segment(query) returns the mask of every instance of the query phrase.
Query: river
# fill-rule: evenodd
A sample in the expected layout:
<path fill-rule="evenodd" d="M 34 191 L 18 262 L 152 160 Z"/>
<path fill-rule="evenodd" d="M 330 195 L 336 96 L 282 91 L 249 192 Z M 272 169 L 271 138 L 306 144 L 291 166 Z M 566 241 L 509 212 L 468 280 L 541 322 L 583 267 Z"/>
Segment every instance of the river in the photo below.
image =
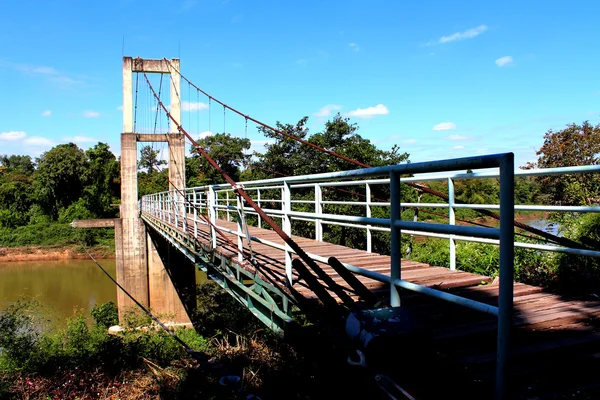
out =
<path fill-rule="evenodd" d="M 0 311 L 19 299 L 27 299 L 36 298 L 41 306 L 45 317 L 59 326 L 66 326 L 66 318 L 73 316 L 78 312 L 88 317 L 91 309 L 96 305 L 111 301 L 116 301 L 116 287 L 91 260 L 63 260 L 59 261 L 36 261 L 0 263 Z M 114 278 L 115 275 L 115 259 L 107 259 L 98 261 Z"/>

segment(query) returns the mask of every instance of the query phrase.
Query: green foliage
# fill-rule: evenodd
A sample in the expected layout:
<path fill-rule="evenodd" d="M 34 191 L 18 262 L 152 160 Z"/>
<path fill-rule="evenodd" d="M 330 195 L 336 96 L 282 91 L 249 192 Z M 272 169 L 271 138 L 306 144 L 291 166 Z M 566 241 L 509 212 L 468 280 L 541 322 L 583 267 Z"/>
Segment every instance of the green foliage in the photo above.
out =
<path fill-rule="evenodd" d="M 150 174 L 143 172 L 138 173 L 138 196 L 141 197 L 147 194 L 162 192 L 168 190 L 169 187 L 168 182 L 168 170 L 165 169 L 159 172 L 154 172 Z"/>
<path fill-rule="evenodd" d="M 144 170 L 148 175 L 152 174 L 156 170 L 160 170 L 160 165 L 165 165 L 168 163 L 164 160 L 159 158 L 160 150 L 154 150 L 152 146 L 147 145 L 141 149 L 140 160 L 138 163 L 138 168 Z"/>
<path fill-rule="evenodd" d="M 69 206 L 81 197 L 85 183 L 85 176 L 87 165 L 86 155 L 78 146 L 73 143 L 59 145 L 44 153 L 37 160 L 38 168 L 36 172 L 35 187 L 37 200 L 46 213 L 54 219 L 57 218 L 60 210 Z"/>
<path fill-rule="evenodd" d="M 107 144 L 99 143 L 85 152 L 72 143 L 59 145 L 44 153 L 37 160 L 37 169 L 29 156 L 0 156 L 0 228 L 15 228 L 31 224 L 35 225 L 55 221 L 69 223 L 74 219 L 115 217 L 119 209 L 111 204 L 117 203 L 120 192 L 119 165 Z"/>
<path fill-rule="evenodd" d="M 217 164 L 221 169 L 235 181 L 240 181 L 241 168 L 246 165 L 250 157 L 246 152 L 250 147 L 251 144 L 249 139 L 234 137 L 227 133 L 222 133 L 208 136 L 199 140 L 198 143 Z M 205 157 L 195 151 L 194 154 L 185 162 L 192 161 L 188 166 L 186 163 L 186 175 L 189 182 L 194 186 L 226 182 L 221 174 L 213 167 L 208 162 Z"/>
<path fill-rule="evenodd" d="M 114 229 L 110 228 L 78 230 L 74 230 L 69 224 L 61 223 L 43 222 L 12 228 L 0 228 L 0 246 L 5 247 L 48 246 L 66 246 L 79 244 L 78 237 L 83 240 L 85 244 L 89 246 L 97 244 L 114 248 Z"/>
<path fill-rule="evenodd" d="M 97 306 L 93 315 L 103 322 L 89 326 L 82 314 L 68 319 L 66 328 L 59 330 L 42 329 L 37 320 L 32 303 L 20 301 L 10 306 L 0 314 L 0 373 L 15 371 L 50 373 L 62 368 L 98 369 L 103 367 L 109 370 L 119 370 L 123 368 L 136 366 L 141 356 L 160 364 L 165 365 L 186 355 L 183 349 L 171 336 L 162 330 L 148 329 L 130 329 L 119 335 L 109 335 L 105 324 L 107 319 L 114 317 L 114 303 Z M 207 341 L 191 329 L 180 328 L 175 333 L 191 347 L 198 351 L 206 351 Z"/>
<path fill-rule="evenodd" d="M 86 154 L 88 161 L 88 166 L 85 177 L 86 185 L 84 189 L 83 194 L 85 200 L 84 204 L 91 215 L 97 218 L 109 218 L 117 216 L 118 208 L 113 206 L 120 197 L 120 166 L 113 153 L 109 151 L 109 146 L 104 143 L 99 143 L 87 150 Z"/>
<path fill-rule="evenodd" d="M 192 319 L 196 322 L 195 327 L 203 336 L 210 336 L 228 331 L 232 331 L 241 334 L 251 333 L 257 330 L 261 327 L 254 316 L 231 296 L 212 281 L 208 281 L 198 286 L 197 291 L 197 310 Z"/>
<path fill-rule="evenodd" d="M 93 307 L 90 313 L 94 319 L 97 325 L 103 326 L 107 328 L 118 324 L 118 314 L 117 305 L 112 301 L 102 304 L 98 304 Z"/>
<path fill-rule="evenodd" d="M 0 155 L 0 165 L 6 169 L 6 171 L 19 174 L 26 175 L 30 175 L 34 172 L 35 166 L 30 156 L 24 155 Z"/>
<path fill-rule="evenodd" d="M 544 144 L 537 152 L 538 158 L 537 167 L 544 168 L 584 165 L 597 165 L 600 161 L 600 124 L 594 126 L 585 120 L 580 126 L 574 123 L 568 124 L 565 129 L 556 132 L 552 130 L 547 131 L 544 137 Z M 573 174 L 560 176 L 546 176 L 538 178 L 544 193 L 548 194 L 555 204 L 574 205 L 590 205 L 600 203 L 600 174 Z"/>
<path fill-rule="evenodd" d="M 37 304 L 33 302 L 18 301 L 0 312 L 0 371 L 27 366 L 31 362 L 40 342 L 40 332 L 36 329 L 37 321 L 35 316 L 32 312 Z"/>
<path fill-rule="evenodd" d="M 591 294 L 600 295 L 600 259 L 596 257 L 589 257 L 567 254 L 561 254 L 558 256 L 556 274 L 558 279 L 556 283 L 560 290 L 580 294 Z M 563 219 L 562 223 L 563 227 L 563 233 L 568 237 L 593 249 L 598 250 L 600 245 L 600 213 L 590 213 L 572 217 L 572 219 Z"/>
<path fill-rule="evenodd" d="M 470 242 L 462 242 L 458 241 L 456 244 L 456 268 L 462 271 L 475 273 L 487 276 L 497 276 L 499 264 L 499 251 L 497 246 Z M 450 268 L 449 243 L 447 239 L 428 238 L 427 240 L 417 241 L 413 246 L 413 259 L 435 266 Z"/>

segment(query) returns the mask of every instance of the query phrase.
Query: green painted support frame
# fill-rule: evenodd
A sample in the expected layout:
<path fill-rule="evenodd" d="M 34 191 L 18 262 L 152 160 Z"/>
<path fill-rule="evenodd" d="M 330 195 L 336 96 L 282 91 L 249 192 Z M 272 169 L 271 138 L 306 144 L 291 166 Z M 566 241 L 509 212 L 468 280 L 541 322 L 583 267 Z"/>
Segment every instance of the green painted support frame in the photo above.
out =
<path fill-rule="evenodd" d="M 294 299 L 271 283 L 265 281 L 241 266 L 235 261 L 213 251 L 208 247 L 197 241 L 192 235 L 188 234 L 149 215 L 142 213 L 141 218 L 148 226 L 155 230 L 189 259 L 200 269 L 255 315 L 259 320 L 278 335 L 283 338 L 286 329 L 295 323 L 290 315 L 283 310 L 289 302 L 294 303 Z"/>

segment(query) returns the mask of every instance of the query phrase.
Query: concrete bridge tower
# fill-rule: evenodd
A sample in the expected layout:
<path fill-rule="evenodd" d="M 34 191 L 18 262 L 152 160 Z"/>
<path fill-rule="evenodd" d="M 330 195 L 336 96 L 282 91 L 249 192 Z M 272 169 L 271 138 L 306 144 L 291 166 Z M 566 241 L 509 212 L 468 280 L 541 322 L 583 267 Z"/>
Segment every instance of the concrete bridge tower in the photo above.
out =
<path fill-rule="evenodd" d="M 165 322 L 176 323 L 190 323 L 189 312 L 194 306 L 195 297 L 190 298 L 195 286 L 195 271 L 190 265 L 186 265 L 184 257 L 159 236 L 146 230 L 144 223 L 139 216 L 137 170 L 137 142 L 167 142 L 169 155 L 168 165 L 169 189 L 183 189 L 185 185 L 185 138 L 178 130 L 177 125 L 170 120 L 168 134 L 141 134 L 134 132 L 132 74 L 137 72 L 170 74 L 170 114 L 179 122 L 181 113 L 180 84 L 179 67 L 179 59 L 159 60 L 123 57 L 123 132 L 121 136 L 121 191 L 120 220 L 115 221 L 116 255 L 116 280 L 137 300 L 145 306 L 150 307 L 154 314 L 161 316 Z M 128 311 L 137 307 L 120 289 L 117 296 L 120 321 Z"/>

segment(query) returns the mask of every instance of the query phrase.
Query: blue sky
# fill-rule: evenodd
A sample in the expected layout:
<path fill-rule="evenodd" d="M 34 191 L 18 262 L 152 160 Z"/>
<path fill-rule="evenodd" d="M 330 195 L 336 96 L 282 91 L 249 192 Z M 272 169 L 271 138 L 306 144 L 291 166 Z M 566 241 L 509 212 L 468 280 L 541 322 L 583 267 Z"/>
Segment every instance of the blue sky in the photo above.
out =
<path fill-rule="evenodd" d="M 321 132 L 324 122 L 337 111 L 359 125 L 358 133 L 385 150 L 397 143 L 413 162 L 510 151 L 515 153 L 517 166 L 533 160 L 547 129 L 560 129 L 570 122 L 600 122 L 600 65 L 598 16 L 600 12 L 599 1 L 268 1 L 132 0 L 110 1 L 2 1 L 0 10 L 0 154 L 28 154 L 35 157 L 59 143 L 74 141 L 84 149 L 103 140 L 119 155 L 122 55 L 149 58 L 181 58 L 182 73 L 216 98 L 268 124 L 295 122 L 308 115 L 310 132 Z M 223 109 L 214 105 L 207 109 L 207 101 L 182 83 L 181 98 L 191 104 L 182 116 L 183 125 L 193 134 L 223 131 Z M 149 94 L 140 89 L 137 122 L 141 129 L 152 131 L 153 119 Z M 225 130 L 235 135 L 246 136 L 243 118 L 226 113 Z M 247 133 L 258 149 L 265 141 L 250 124 Z"/>

